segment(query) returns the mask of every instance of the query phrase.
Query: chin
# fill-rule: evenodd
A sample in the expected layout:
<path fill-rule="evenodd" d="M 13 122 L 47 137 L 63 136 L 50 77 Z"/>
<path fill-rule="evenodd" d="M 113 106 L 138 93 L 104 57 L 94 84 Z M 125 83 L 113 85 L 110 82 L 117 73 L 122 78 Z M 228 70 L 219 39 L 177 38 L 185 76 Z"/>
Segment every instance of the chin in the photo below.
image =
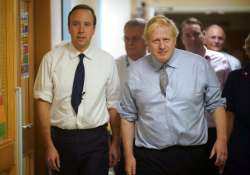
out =
<path fill-rule="evenodd" d="M 164 63 L 168 60 L 167 57 L 168 56 L 159 56 L 158 59 L 159 62 Z"/>

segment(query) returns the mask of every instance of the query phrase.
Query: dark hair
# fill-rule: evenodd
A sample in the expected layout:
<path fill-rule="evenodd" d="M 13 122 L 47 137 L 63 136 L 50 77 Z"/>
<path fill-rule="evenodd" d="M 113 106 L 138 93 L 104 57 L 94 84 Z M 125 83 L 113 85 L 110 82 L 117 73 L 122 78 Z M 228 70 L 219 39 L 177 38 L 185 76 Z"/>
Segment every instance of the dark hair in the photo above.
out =
<path fill-rule="evenodd" d="M 68 26 L 70 26 L 70 17 L 74 11 L 81 9 L 82 10 L 89 10 L 90 11 L 92 15 L 94 20 L 93 19 L 93 24 L 95 27 L 96 23 L 96 16 L 94 11 L 93 8 L 92 8 L 89 6 L 85 4 L 81 4 L 76 6 L 69 12 L 68 17 Z"/>
<path fill-rule="evenodd" d="M 191 17 L 190 17 L 186 19 L 181 23 L 180 28 L 182 32 L 182 28 L 183 29 L 185 25 L 189 25 L 196 24 L 200 26 L 202 32 L 204 29 L 204 27 L 201 21 L 200 22 L 197 18 Z"/>
<path fill-rule="evenodd" d="M 125 26 L 124 27 L 124 32 L 126 28 L 129 27 L 140 27 L 144 28 L 146 23 L 146 21 L 144 19 L 140 18 L 136 18 L 132 19 L 126 22 Z"/>

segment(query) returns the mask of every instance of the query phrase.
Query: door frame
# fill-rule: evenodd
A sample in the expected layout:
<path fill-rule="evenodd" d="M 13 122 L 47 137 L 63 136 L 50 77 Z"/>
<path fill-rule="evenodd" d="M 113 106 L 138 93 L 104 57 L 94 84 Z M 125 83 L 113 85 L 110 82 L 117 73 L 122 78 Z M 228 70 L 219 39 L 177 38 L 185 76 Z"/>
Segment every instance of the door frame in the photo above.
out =
<path fill-rule="evenodd" d="M 17 36 L 17 0 L 3 0 L 4 5 L 6 10 L 5 9 L 6 31 L 6 46 L 7 76 L 7 96 L 6 100 L 7 108 L 6 114 L 7 118 L 7 134 L 6 138 L 0 144 L 0 153 L 2 157 L 5 157 L 5 159 L 0 159 L 0 173 L 6 173 L 9 175 L 15 175 L 18 169 L 17 164 L 16 143 L 17 139 L 16 134 L 16 110 L 15 91 L 17 76 L 17 57 L 18 45 L 16 44 Z"/>

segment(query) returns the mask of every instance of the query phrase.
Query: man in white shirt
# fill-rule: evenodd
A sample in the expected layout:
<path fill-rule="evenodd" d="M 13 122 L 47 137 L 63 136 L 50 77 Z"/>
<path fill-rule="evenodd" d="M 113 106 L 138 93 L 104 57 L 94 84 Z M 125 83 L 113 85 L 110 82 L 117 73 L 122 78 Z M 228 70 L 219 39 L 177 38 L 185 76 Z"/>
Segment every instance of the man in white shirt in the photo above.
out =
<path fill-rule="evenodd" d="M 233 56 L 225 52 L 223 52 L 224 44 L 225 46 L 226 35 L 222 27 L 216 24 L 211 24 L 213 25 L 208 26 L 206 30 L 205 31 L 204 39 L 204 43 L 208 49 L 220 52 L 228 59 L 230 65 L 232 70 L 240 69 L 241 68 L 241 64 L 239 60 Z"/>
<path fill-rule="evenodd" d="M 124 29 L 124 41 L 126 53 L 127 54 L 123 55 L 116 59 L 116 62 L 120 79 L 121 85 L 124 85 L 124 83 L 127 79 L 127 69 L 129 65 L 130 65 L 146 54 L 146 46 L 145 42 L 143 38 L 143 34 L 145 25 L 145 20 L 140 18 L 137 18 L 130 20 L 125 24 Z"/>
<path fill-rule="evenodd" d="M 128 21 L 126 23 L 124 27 L 124 41 L 126 53 L 127 54 L 123 55 L 116 59 L 116 62 L 120 80 L 121 86 L 122 87 L 124 87 L 125 82 L 127 81 L 128 75 L 128 67 L 146 54 L 146 45 L 143 36 L 145 25 L 145 20 L 140 18 L 136 18 Z M 124 167 L 124 158 L 122 152 L 123 154 L 123 148 L 121 145 L 121 158 L 114 170 L 116 175 L 126 175 L 126 173 Z"/>
<path fill-rule="evenodd" d="M 222 53 L 210 50 L 206 48 L 203 44 L 204 38 L 203 29 L 203 25 L 198 19 L 191 17 L 184 20 L 181 25 L 181 39 L 185 49 L 201 56 L 208 61 L 214 70 L 216 74 L 219 81 L 220 81 L 221 89 L 223 89 L 225 83 L 229 73 L 231 69 L 229 62 L 227 59 Z M 210 155 L 210 159 L 212 159 L 212 160 L 208 160 L 209 169 L 209 174 L 214 175 L 220 174 L 218 169 L 215 165 L 214 167 L 214 161 L 211 156 L 212 155 L 211 151 L 216 139 L 216 128 L 214 120 L 211 113 L 206 112 L 206 114 L 208 125 L 208 138 L 207 147 L 208 157 L 210 153 Z"/>
<path fill-rule="evenodd" d="M 37 100 L 38 118 L 41 134 L 45 144 L 46 157 L 48 165 L 51 170 L 53 175 L 87 175 L 108 174 L 109 166 L 114 166 L 119 159 L 119 145 L 120 139 L 119 126 L 120 120 L 117 116 L 116 107 L 120 96 L 119 87 L 120 83 L 114 59 L 107 53 L 93 46 L 90 42 L 95 31 L 96 19 L 94 11 L 91 7 L 82 4 L 74 7 L 68 15 L 68 26 L 71 37 L 71 42 L 64 44 L 53 49 L 46 54 L 42 60 L 34 86 L 34 96 Z M 111 123 L 112 137 L 110 144 L 106 126 L 109 121 Z"/>

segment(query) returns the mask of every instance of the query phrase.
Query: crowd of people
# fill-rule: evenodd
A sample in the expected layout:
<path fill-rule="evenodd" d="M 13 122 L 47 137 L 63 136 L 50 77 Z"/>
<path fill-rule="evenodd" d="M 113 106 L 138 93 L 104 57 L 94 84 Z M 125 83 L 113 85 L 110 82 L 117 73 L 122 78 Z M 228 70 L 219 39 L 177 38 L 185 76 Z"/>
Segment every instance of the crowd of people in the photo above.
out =
<path fill-rule="evenodd" d="M 250 63 L 242 68 L 238 59 L 223 50 L 225 44 L 226 34 L 222 27 L 216 24 L 211 25 L 205 28 L 201 21 L 193 17 L 186 18 L 178 28 L 173 20 L 161 15 L 154 16 L 148 21 L 138 18 L 129 20 L 124 26 L 124 42 L 126 54 L 115 59 L 108 53 L 94 46 L 91 41 L 94 34 L 97 21 L 94 10 L 88 5 L 83 4 L 73 7 L 68 16 L 68 27 L 71 37 L 71 41 L 54 48 L 45 55 L 41 63 L 34 85 L 34 98 L 37 99 L 38 121 L 42 138 L 44 142 L 47 163 L 52 175 L 108 175 L 109 167 L 114 167 L 115 175 L 216 175 L 220 174 L 229 175 L 250 175 L 250 154 L 249 150 L 250 142 Z M 245 40 L 244 49 L 250 60 L 250 33 Z M 180 37 L 185 49 L 177 49 L 177 37 Z"/>

